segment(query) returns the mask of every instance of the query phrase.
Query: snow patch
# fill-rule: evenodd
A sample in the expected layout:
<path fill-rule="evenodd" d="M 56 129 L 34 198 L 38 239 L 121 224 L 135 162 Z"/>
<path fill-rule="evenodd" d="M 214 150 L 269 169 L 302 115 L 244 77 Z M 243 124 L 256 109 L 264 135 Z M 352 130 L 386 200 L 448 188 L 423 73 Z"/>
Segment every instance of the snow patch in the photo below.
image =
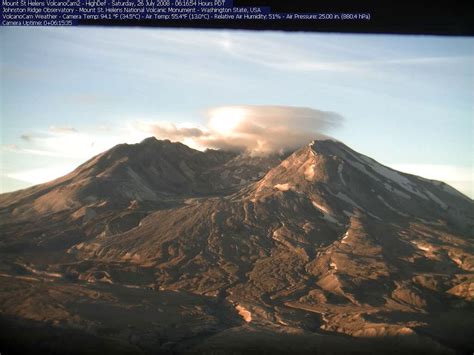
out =
<path fill-rule="evenodd" d="M 368 165 L 375 173 L 392 182 L 397 184 L 405 190 L 418 196 L 426 200 L 428 199 L 427 196 L 420 192 L 410 180 L 396 171 L 388 168 L 367 157 L 362 155 L 358 156 L 348 153 L 351 157 L 355 159 L 356 161 L 350 159 L 346 161 L 349 163 L 360 171 L 380 182 L 381 180 L 373 174 L 366 169 Z"/>
<path fill-rule="evenodd" d="M 406 199 L 411 199 L 411 197 L 407 194 L 403 192 L 402 191 L 395 188 L 394 187 L 393 192 L 396 194 Z"/>
<path fill-rule="evenodd" d="M 349 231 L 346 231 L 346 232 L 341 240 L 341 243 L 344 244 L 348 244 L 347 240 L 349 236 Z"/>
<path fill-rule="evenodd" d="M 380 183 L 380 179 L 376 176 L 370 172 L 365 168 L 365 165 L 360 162 L 349 158 L 345 161 L 355 168 L 361 172 L 367 175 L 376 181 L 379 181 Z M 358 159 L 355 156 L 351 155 L 354 159 Z"/>
<path fill-rule="evenodd" d="M 343 211 L 343 212 L 346 216 L 351 217 L 355 216 L 355 214 L 351 212 L 344 210 Z"/>
<path fill-rule="evenodd" d="M 388 168 L 384 166 L 365 156 L 359 157 L 370 166 L 376 173 L 393 182 L 394 182 L 406 190 L 426 200 L 428 198 L 424 194 L 417 190 L 413 183 L 406 177 L 402 175 L 396 171 Z"/>
<path fill-rule="evenodd" d="M 345 184 L 346 186 L 346 183 L 344 179 L 342 174 L 343 168 L 343 163 L 342 163 L 338 165 L 338 174 L 340 179 L 344 186 Z"/>
<path fill-rule="evenodd" d="M 441 207 L 441 208 L 446 209 L 448 208 L 448 205 L 441 200 L 435 195 L 429 191 L 427 190 L 425 190 L 425 192 L 430 198 L 431 199 Z"/>
<path fill-rule="evenodd" d="M 55 273 L 39 270 L 36 269 L 29 266 L 25 264 L 20 264 L 22 263 L 18 264 L 24 267 L 24 268 L 34 274 L 49 277 L 58 278 L 62 278 L 63 276 L 63 275 L 59 273 Z"/>
<path fill-rule="evenodd" d="M 434 250 L 433 246 L 430 245 L 425 243 L 421 243 L 416 241 L 411 241 L 412 244 L 416 246 L 419 250 L 423 251 L 426 257 L 431 258 L 435 257 Z"/>
<path fill-rule="evenodd" d="M 428 221 L 422 218 L 416 217 L 416 219 L 422 222 L 422 223 L 431 225 L 438 226 L 443 225 L 444 223 L 440 221 Z"/>
<path fill-rule="evenodd" d="M 304 173 L 305 179 L 309 181 L 313 181 L 315 173 L 315 164 L 311 164 L 305 169 Z"/>
<path fill-rule="evenodd" d="M 430 252 L 431 252 L 431 247 L 429 246 L 423 245 L 419 243 L 415 242 L 413 242 L 414 246 L 415 244 L 417 248 L 423 251 Z"/>
<path fill-rule="evenodd" d="M 380 220 L 382 219 L 372 213 L 367 211 L 359 205 L 349 197 L 343 193 L 339 192 L 336 194 L 329 190 L 333 195 L 339 198 L 357 208 L 368 215 L 374 218 L 375 219 Z M 356 215 L 352 213 L 347 211 L 343 211 L 343 213 L 350 217 L 354 216 Z"/>
<path fill-rule="evenodd" d="M 323 218 L 328 221 L 328 222 L 337 224 L 339 225 L 340 223 L 331 215 L 327 214 L 323 214 Z"/>
<path fill-rule="evenodd" d="M 244 307 L 240 305 L 238 305 L 235 307 L 241 317 L 248 323 L 252 321 L 252 317 L 251 312 L 250 312 Z"/>
<path fill-rule="evenodd" d="M 387 190 L 396 194 L 406 199 L 411 199 L 411 197 L 409 195 L 385 182 L 384 185 L 384 186 Z"/>
<path fill-rule="evenodd" d="M 349 197 L 343 193 L 342 192 L 338 192 L 335 196 L 339 198 L 357 208 L 358 208 L 363 211 L 364 209 Z"/>
<path fill-rule="evenodd" d="M 278 241 L 280 241 L 279 238 L 280 234 L 279 230 L 281 229 L 276 229 L 278 230 L 274 230 L 272 234 L 272 238 Z"/>
<path fill-rule="evenodd" d="M 316 202 L 312 200 L 312 202 L 313 206 L 319 210 L 323 215 L 323 218 L 329 222 L 333 223 L 340 224 L 330 213 L 328 209 L 324 206 L 319 204 Z"/>
<path fill-rule="evenodd" d="M 312 202 L 313 206 L 325 213 L 328 214 L 330 214 L 329 210 L 324 206 L 312 200 Z"/>
<path fill-rule="evenodd" d="M 405 217 L 409 217 L 409 215 L 402 212 L 392 206 L 385 201 L 382 196 L 378 195 L 377 194 L 377 198 L 388 208 L 394 212 L 400 215 Z"/>
<path fill-rule="evenodd" d="M 274 185 L 274 188 L 278 189 L 280 191 L 287 191 L 291 188 L 290 185 L 291 184 L 286 183 L 284 184 L 278 184 Z"/>
<path fill-rule="evenodd" d="M 376 215 L 375 215 L 372 213 L 367 211 L 367 214 L 377 220 L 381 221 L 382 219 Z"/>

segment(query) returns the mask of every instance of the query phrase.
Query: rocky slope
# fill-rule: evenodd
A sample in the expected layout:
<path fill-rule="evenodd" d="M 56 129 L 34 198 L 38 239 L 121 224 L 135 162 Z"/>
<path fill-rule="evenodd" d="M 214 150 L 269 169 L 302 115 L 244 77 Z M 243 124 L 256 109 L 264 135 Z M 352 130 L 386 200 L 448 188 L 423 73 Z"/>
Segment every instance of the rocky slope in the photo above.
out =
<path fill-rule="evenodd" d="M 394 171 L 334 140 L 316 140 L 288 156 L 259 158 L 218 151 L 197 152 L 183 145 L 150 138 L 137 145 L 120 145 L 90 160 L 65 177 L 47 184 L 1 196 L 1 238 L 2 314 L 17 319 L 51 323 L 59 329 L 81 329 L 85 334 L 102 337 L 104 329 L 114 328 L 105 337 L 137 348 L 130 351 L 206 352 L 211 349 L 247 352 L 262 346 L 273 353 L 276 339 L 286 339 L 279 349 L 283 352 L 314 352 L 325 341 L 333 352 L 345 353 L 349 347 L 365 352 L 378 349 L 396 352 L 390 342 L 397 344 L 399 350 L 438 352 L 471 351 L 474 286 L 474 202 L 446 184 Z M 93 305 L 99 310 L 94 314 L 78 304 Z M 182 315 L 183 322 L 172 317 L 176 312 Z M 333 345 L 347 340 L 345 348 Z M 110 316 L 118 321 L 108 325 Z M 245 348 L 238 339 L 247 339 Z"/>

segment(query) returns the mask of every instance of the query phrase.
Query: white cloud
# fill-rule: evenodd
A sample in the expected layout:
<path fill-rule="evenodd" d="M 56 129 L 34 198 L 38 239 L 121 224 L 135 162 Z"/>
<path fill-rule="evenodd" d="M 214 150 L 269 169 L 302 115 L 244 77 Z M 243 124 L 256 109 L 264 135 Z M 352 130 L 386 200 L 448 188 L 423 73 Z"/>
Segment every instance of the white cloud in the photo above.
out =
<path fill-rule="evenodd" d="M 199 137 L 207 133 L 203 129 L 191 124 L 175 124 L 170 122 L 164 121 L 136 121 L 135 127 L 139 130 L 152 133 L 157 137 L 160 137 L 172 140 L 181 140 L 188 137 Z"/>
<path fill-rule="evenodd" d="M 67 134 L 72 133 L 76 133 L 78 132 L 75 128 L 71 127 L 64 127 L 54 126 L 50 126 L 49 129 L 50 132 L 55 133 Z"/>
<path fill-rule="evenodd" d="M 208 119 L 206 127 L 189 126 L 185 127 L 159 121 L 151 122 L 138 122 L 136 127 L 149 132 L 159 138 L 180 141 L 193 147 L 223 149 L 245 151 L 255 155 L 259 155 L 295 149 L 322 135 L 324 133 L 340 124 L 343 118 L 339 114 L 303 107 L 281 106 L 261 106 L 237 105 L 231 106 L 216 107 L 208 110 L 206 114 Z"/>

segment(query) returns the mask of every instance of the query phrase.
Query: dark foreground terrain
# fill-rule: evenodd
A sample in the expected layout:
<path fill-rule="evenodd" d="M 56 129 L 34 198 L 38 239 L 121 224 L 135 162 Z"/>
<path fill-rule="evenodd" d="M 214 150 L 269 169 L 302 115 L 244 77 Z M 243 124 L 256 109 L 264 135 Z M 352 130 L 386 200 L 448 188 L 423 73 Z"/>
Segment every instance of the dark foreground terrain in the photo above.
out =
<path fill-rule="evenodd" d="M 219 354 L 365 354 L 370 353 L 471 354 L 474 350 L 474 202 L 446 184 L 394 171 L 332 139 L 315 141 L 291 154 L 261 157 L 211 150 L 199 152 L 177 143 L 149 138 L 136 145 L 119 145 L 81 165 L 73 172 L 52 182 L 0 196 L 0 354 L 78 354 L 82 353 Z"/>

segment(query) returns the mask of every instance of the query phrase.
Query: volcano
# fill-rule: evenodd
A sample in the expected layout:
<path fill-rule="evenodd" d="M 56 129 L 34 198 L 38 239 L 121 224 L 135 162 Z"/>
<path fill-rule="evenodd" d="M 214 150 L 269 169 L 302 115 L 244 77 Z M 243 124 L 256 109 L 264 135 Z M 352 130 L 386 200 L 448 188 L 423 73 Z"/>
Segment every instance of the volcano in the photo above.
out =
<path fill-rule="evenodd" d="M 316 140 L 293 152 L 262 157 L 218 150 L 197 151 L 179 143 L 149 138 L 136 145 L 121 144 L 89 160 L 64 177 L 23 190 L 0 195 L 0 306 L 2 329 L 0 352 L 91 353 L 102 351 L 121 353 L 233 353 L 237 354 L 258 353 L 471 353 L 474 349 L 474 240 L 474 202 L 447 184 L 395 171 L 333 139 Z"/>

